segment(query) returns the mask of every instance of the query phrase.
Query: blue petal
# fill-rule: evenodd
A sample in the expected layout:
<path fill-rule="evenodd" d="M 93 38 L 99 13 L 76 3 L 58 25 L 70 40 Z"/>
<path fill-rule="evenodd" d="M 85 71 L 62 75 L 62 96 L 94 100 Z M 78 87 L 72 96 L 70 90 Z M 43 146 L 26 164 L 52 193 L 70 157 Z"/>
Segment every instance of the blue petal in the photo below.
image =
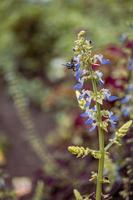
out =
<path fill-rule="evenodd" d="M 105 82 L 101 79 L 99 79 L 99 83 L 102 85 L 104 85 Z"/>
<path fill-rule="evenodd" d="M 84 97 L 82 93 L 80 96 L 79 94 L 78 100 L 82 100 Z"/>
<path fill-rule="evenodd" d="M 111 123 L 111 127 L 114 129 L 116 127 L 116 123 Z"/>
<path fill-rule="evenodd" d="M 106 64 L 110 64 L 110 61 L 109 60 L 104 58 L 103 55 L 99 54 L 101 55 L 97 55 L 97 59 L 99 60 L 101 64 L 106 65 Z"/>
<path fill-rule="evenodd" d="M 115 115 L 113 115 L 113 117 L 112 115 L 110 119 L 113 121 L 118 121 L 118 117 Z"/>
<path fill-rule="evenodd" d="M 130 99 L 130 96 L 128 95 L 126 96 L 124 96 L 126 97 L 122 99 L 121 102 L 122 103 L 128 103 Z"/>
<path fill-rule="evenodd" d="M 89 117 L 89 113 L 87 112 L 82 113 L 80 116 L 83 117 Z"/>
<path fill-rule="evenodd" d="M 91 103 L 91 101 L 87 101 L 85 105 L 85 107 L 89 107 Z"/>
<path fill-rule="evenodd" d="M 75 74 L 76 80 L 79 80 L 82 75 L 83 71 L 82 70 L 78 70 L 78 72 L 77 70 Z"/>
<path fill-rule="evenodd" d="M 75 90 L 79 90 L 82 89 L 83 85 L 83 83 L 77 83 L 74 87 Z"/>
<path fill-rule="evenodd" d="M 86 123 L 84 124 L 89 125 L 93 123 L 93 119 L 90 118 L 84 122 Z"/>
<path fill-rule="evenodd" d="M 75 64 L 76 71 L 77 69 L 78 71 L 80 67 L 80 63 L 79 63 Z"/>
<path fill-rule="evenodd" d="M 117 96 L 109 96 L 108 99 L 108 101 L 113 102 L 111 101 L 115 101 L 119 99 Z"/>
<path fill-rule="evenodd" d="M 103 58 L 101 64 L 106 65 L 106 64 L 110 64 L 111 62 L 107 59 Z"/>
<path fill-rule="evenodd" d="M 95 130 L 96 126 L 97 125 L 93 125 L 90 129 L 89 127 L 89 132 L 93 132 L 91 131 Z"/>

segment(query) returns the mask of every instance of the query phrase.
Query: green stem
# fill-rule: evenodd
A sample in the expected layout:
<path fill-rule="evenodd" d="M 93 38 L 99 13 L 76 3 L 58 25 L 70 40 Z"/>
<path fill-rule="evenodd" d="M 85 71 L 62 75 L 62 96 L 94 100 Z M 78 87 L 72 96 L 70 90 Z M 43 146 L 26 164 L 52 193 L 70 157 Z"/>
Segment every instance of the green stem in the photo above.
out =
<path fill-rule="evenodd" d="M 99 159 L 98 172 L 97 180 L 96 191 L 96 200 L 101 200 L 102 188 L 103 177 L 104 165 L 104 134 L 103 130 L 100 125 L 102 121 L 101 110 L 100 105 L 97 101 L 96 103 L 97 113 L 98 124 L 98 128 L 99 142 L 99 150 L 101 154 L 101 158 Z M 92 84 L 94 93 L 97 95 L 97 84 L 95 79 L 93 78 L 92 79 Z M 92 77 L 93 77 L 93 72 L 91 68 L 90 70 Z"/>
<path fill-rule="evenodd" d="M 106 152 L 112 145 L 113 145 L 115 140 L 113 140 L 104 148 Z"/>

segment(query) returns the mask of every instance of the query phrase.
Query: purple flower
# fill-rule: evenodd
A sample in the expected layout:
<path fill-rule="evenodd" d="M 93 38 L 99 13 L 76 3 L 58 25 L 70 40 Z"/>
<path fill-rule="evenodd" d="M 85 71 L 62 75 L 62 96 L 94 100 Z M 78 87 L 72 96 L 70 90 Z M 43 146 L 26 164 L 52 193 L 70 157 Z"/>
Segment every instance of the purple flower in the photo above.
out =
<path fill-rule="evenodd" d="M 77 81 L 80 79 L 83 74 L 83 70 L 79 70 L 81 69 L 77 70 L 75 73 L 75 76 Z"/>
<path fill-rule="evenodd" d="M 91 126 L 91 128 L 89 128 L 89 132 L 90 132 L 94 131 L 96 127 L 96 123 L 93 123 Z"/>
<path fill-rule="evenodd" d="M 82 77 L 82 76 L 86 74 L 86 70 L 84 70 L 78 69 L 75 73 L 76 80 L 79 81 Z"/>
<path fill-rule="evenodd" d="M 82 94 L 79 96 L 79 100 L 85 99 L 84 100 L 86 101 L 85 108 L 89 108 L 91 104 L 91 101 L 92 99 L 90 95 L 90 91 L 86 90 L 82 90 Z"/>
<path fill-rule="evenodd" d="M 85 111 L 85 112 L 80 115 L 82 117 L 89 117 L 89 113 Z"/>
<path fill-rule="evenodd" d="M 90 125 L 89 130 L 88 128 L 89 132 L 92 132 L 96 127 L 97 126 L 95 117 L 96 107 L 95 105 L 94 107 L 93 107 L 90 109 L 86 109 L 86 111 L 80 115 L 82 116 L 80 117 L 87 117 L 88 118 L 85 122 L 86 125 Z"/>
<path fill-rule="evenodd" d="M 110 63 L 109 59 L 105 59 L 101 53 L 100 55 L 96 55 L 95 57 L 101 64 L 105 65 L 110 64 Z"/>
<path fill-rule="evenodd" d="M 88 130 L 90 131 L 88 132 L 92 132 L 96 127 L 97 126 L 95 122 L 95 119 L 91 111 L 92 111 L 92 108 L 90 112 L 89 110 L 84 112 L 84 113 L 81 114 L 81 117 L 88 117 L 88 118 L 85 122 L 86 125 L 91 125 L 91 128 L 90 126 Z M 94 110 L 93 112 L 95 112 Z"/>
<path fill-rule="evenodd" d="M 97 126 L 95 122 L 95 118 L 94 118 L 93 114 L 89 114 L 89 117 L 85 122 L 86 125 L 91 125 L 88 130 L 90 131 L 88 132 L 93 132 L 91 131 L 95 130 L 96 126 Z"/>
<path fill-rule="evenodd" d="M 76 71 L 80 69 L 80 63 L 76 63 L 75 65 L 75 69 Z"/>
<path fill-rule="evenodd" d="M 107 89 L 102 89 L 102 90 L 104 94 L 104 99 L 110 101 L 111 102 L 119 99 L 118 98 L 117 96 L 112 96 L 110 91 Z"/>
<path fill-rule="evenodd" d="M 109 123 L 110 122 L 112 127 L 114 127 L 114 126 L 117 122 L 118 121 L 118 117 L 114 115 L 112 111 L 109 111 L 109 116 L 108 114 L 109 119 Z"/>
<path fill-rule="evenodd" d="M 90 118 L 86 120 L 85 123 L 86 125 L 90 125 L 95 121 L 91 118 Z"/>
<path fill-rule="evenodd" d="M 75 64 L 75 69 L 76 71 L 80 69 L 80 57 L 79 56 L 75 56 L 73 59 L 73 61 Z"/>
<path fill-rule="evenodd" d="M 112 102 L 117 100 L 120 99 L 116 96 L 110 96 L 108 99 L 108 101 Z"/>
<path fill-rule="evenodd" d="M 103 79 L 102 81 L 103 73 L 99 71 L 97 71 L 95 72 L 98 78 L 98 80 L 100 84 L 104 84 L 104 83 Z"/>
<path fill-rule="evenodd" d="M 77 63 L 80 63 L 80 56 L 74 56 L 73 61 Z"/>
<path fill-rule="evenodd" d="M 131 98 L 131 95 L 127 95 L 121 100 L 121 104 L 122 102 L 124 104 L 129 102 Z"/>
<path fill-rule="evenodd" d="M 83 86 L 84 82 L 83 78 L 82 80 L 81 78 L 76 85 L 75 83 L 74 89 L 77 90 L 81 90 Z"/>
<path fill-rule="evenodd" d="M 94 115 L 94 114 L 96 111 L 96 106 L 92 107 L 91 109 L 88 109 L 87 107 L 85 112 L 81 114 L 81 117 L 88 117 L 93 119 L 94 120 L 95 120 Z"/>

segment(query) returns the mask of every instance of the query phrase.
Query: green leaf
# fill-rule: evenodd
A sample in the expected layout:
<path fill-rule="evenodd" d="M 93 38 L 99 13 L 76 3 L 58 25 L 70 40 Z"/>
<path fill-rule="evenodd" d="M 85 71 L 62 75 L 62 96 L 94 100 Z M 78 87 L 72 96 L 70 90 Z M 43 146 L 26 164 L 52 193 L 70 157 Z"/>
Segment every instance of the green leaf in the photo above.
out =
<path fill-rule="evenodd" d="M 83 200 L 83 198 L 79 192 L 78 190 L 74 189 L 73 193 L 74 191 L 74 197 L 75 195 L 76 200 Z"/>
<path fill-rule="evenodd" d="M 116 133 L 116 137 L 121 138 L 125 136 L 132 124 L 132 120 L 130 120 L 127 122 L 120 128 L 118 130 Z"/>

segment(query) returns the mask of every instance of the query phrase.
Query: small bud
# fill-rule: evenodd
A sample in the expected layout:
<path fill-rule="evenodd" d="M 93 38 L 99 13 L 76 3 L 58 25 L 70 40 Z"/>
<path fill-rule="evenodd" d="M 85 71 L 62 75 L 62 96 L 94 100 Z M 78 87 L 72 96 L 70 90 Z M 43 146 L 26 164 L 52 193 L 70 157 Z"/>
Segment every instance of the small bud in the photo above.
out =
<path fill-rule="evenodd" d="M 76 200 L 83 200 L 83 198 L 79 192 L 78 190 L 74 189 L 73 193 L 74 191 L 74 197 L 75 195 Z"/>
<path fill-rule="evenodd" d="M 77 156 L 78 157 L 83 157 L 87 156 L 90 152 L 89 148 L 86 148 L 86 149 L 83 147 L 73 146 L 69 146 L 68 149 L 69 152 Z"/>
<path fill-rule="evenodd" d="M 86 156 L 90 154 L 92 156 L 96 159 L 100 159 L 101 157 L 101 153 L 99 151 L 93 150 L 89 148 L 80 147 L 76 146 L 69 146 L 68 149 L 69 152 L 75 155 L 79 158 L 80 157 L 84 158 Z"/>
<path fill-rule="evenodd" d="M 78 35 L 78 39 L 81 39 L 79 38 L 84 37 L 85 33 L 85 31 L 81 30 L 83 31 L 80 31 Z"/>
<path fill-rule="evenodd" d="M 97 179 L 97 173 L 93 171 L 91 173 L 91 178 L 89 179 L 90 183 L 92 181 L 96 181 Z"/>

